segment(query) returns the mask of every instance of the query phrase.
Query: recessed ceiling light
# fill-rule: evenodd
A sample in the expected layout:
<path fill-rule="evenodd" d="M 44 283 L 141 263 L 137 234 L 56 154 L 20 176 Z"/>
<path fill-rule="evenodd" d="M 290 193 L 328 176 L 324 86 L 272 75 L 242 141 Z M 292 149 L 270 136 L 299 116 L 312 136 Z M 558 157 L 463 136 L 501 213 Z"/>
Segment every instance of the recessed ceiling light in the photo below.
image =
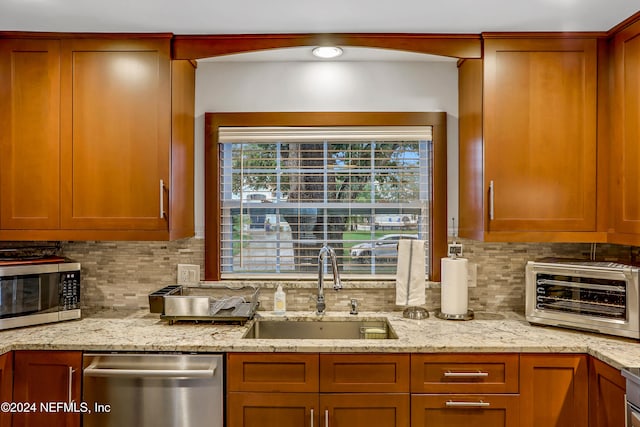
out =
<path fill-rule="evenodd" d="M 319 58 L 326 59 L 330 59 L 338 57 L 342 55 L 343 51 L 340 47 L 330 46 L 320 46 L 322 47 L 317 47 L 312 50 L 312 54 Z"/>

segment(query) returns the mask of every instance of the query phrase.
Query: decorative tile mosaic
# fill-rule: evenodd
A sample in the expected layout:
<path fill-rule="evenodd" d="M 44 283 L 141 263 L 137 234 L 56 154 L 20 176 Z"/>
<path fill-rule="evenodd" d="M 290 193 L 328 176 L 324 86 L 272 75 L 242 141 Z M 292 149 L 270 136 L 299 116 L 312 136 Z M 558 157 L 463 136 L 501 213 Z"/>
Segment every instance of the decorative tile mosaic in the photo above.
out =
<path fill-rule="evenodd" d="M 176 281 L 176 265 L 180 263 L 204 265 L 204 241 L 200 239 L 184 239 L 172 242 L 115 242 L 111 241 L 65 242 L 62 247 L 64 255 L 82 264 L 82 306 L 89 308 L 148 308 L 147 294 Z M 469 289 L 469 308 L 479 311 L 509 311 L 524 312 L 524 267 L 527 261 L 547 257 L 589 258 L 591 244 L 537 243 L 488 243 L 457 239 L 464 244 L 464 257 L 477 266 L 477 286 Z M 362 311 L 392 311 L 402 309 L 395 305 L 394 282 L 380 283 L 345 281 L 344 289 L 338 292 L 332 291 L 330 283 L 326 292 L 327 310 L 348 310 L 350 298 L 356 298 Z M 315 303 L 311 297 L 316 291 L 314 282 L 292 283 L 288 280 L 284 282 L 286 293 L 288 310 L 314 310 Z M 596 252 L 598 261 L 618 259 L 636 261 L 640 258 L 640 248 L 614 245 L 597 245 Z M 272 310 L 274 283 L 259 282 L 263 290 L 261 296 L 261 310 Z M 440 307 L 440 291 L 437 282 L 427 287 L 427 308 L 432 311 Z"/>

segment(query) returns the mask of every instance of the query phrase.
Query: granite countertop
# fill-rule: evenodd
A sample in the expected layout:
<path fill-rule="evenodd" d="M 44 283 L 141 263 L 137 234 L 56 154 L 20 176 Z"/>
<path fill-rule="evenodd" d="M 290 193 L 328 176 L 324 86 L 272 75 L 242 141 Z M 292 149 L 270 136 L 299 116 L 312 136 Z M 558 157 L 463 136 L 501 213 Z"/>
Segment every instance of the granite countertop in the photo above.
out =
<path fill-rule="evenodd" d="M 387 318 L 399 339 L 379 340 L 321 340 L 317 339 L 289 340 L 241 339 L 250 325 L 226 325 L 181 322 L 171 325 L 147 311 L 109 311 L 83 312 L 83 319 L 9 330 L 0 331 L 0 354 L 12 350 L 61 350 L 193 352 L 419 352 L 504 352 L 587 353 L 617 368 L 640 367 L 640 345 L 639 341 L 549 327 L 532 326 L 520 315 L 513 313 L 476 313 L 476 319 L 468 321 L 449 321 L 433 317 L 421 320 L 404 319 L 400 312 L 361 312 L 358 316 L 361 320 Z M 313 312 L 288 312 L 284 319 L 308 319 L 317 317 Z M 323 319 L 354 319 L 347 312 L 328 312 Z M 284 318 L 268 312 L 258 312 L 261 318 Z"/>

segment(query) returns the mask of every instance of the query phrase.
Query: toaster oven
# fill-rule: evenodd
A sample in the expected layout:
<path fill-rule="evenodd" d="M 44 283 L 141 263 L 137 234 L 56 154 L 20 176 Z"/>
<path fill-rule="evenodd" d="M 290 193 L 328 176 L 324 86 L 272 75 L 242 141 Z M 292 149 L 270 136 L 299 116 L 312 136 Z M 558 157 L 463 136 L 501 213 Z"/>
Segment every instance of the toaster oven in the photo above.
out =
<path fill-rule="evenodd" d="M 639 296 L 638 287 L 639 267 L 610 262 L 599 262 L 551 259 L 553 260 L 528 261 L 525 270 L 525 317 L 530 323 L 555 326 L 640 339 Z"/>

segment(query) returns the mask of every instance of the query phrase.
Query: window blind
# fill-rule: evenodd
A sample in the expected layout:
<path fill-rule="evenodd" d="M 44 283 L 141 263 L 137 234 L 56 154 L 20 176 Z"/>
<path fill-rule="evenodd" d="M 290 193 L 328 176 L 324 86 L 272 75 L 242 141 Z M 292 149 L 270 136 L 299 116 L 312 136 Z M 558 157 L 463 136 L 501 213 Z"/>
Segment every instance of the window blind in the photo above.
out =
<path fill-rule="evenodd" d="M 431 127 L 243 128 L 220 128 L 219 141 L 221 164 L 221 262 L 223 278 L 252 275 L 289 274 L 300 276 L 317 274 L 317 255 L 322 244 L 326 243 L 335 249 L 343 275 L 387 275 L 395 273 L 398 239 L 428 239 L 431 191 L 432 148 Z"/>

